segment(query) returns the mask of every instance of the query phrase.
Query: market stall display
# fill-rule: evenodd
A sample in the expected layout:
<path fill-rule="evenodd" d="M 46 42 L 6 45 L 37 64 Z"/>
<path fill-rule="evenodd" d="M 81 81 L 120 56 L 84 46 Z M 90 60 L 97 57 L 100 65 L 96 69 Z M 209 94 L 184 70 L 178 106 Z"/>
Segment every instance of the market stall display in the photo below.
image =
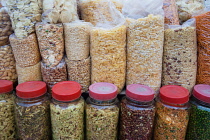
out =
<path fill-rule="evenodd" d="M 119 107 L 119 102 L 117 98 L 117 88 L 114 84 L 108 83 L 94 83 L 96 84 L 92 84 L 89 88 L 89 92 L 90 96 L 87 100 L 86 103 L 86 110 L 85 108 L 86 114 L 86 133 L 87 131 L 86 138 L 89 140 L 99 139 L 106 140 L 116 140 L 117 138 L 118 127 Z"/>
<path fill-rule="evenodd" d="M 47 89 L 45 83 L 41 81 L 33 81 L 29 82 L 26 82 L 18 85 L 16 89 L 16 92 L 17 96 L 15 100 L 15 118 L 17 126 L 17 137 L 20 139 L 31 139 L 38 140 L 42 139 L 44 140 L 48 140 L 51 138 L 50 129 L 50 102 L 48 97 L 46 93 Z"/>
<path fill-rule="evenodd" d="M 13 82 L 16 82 L 17 81 L 17 77 L 16 68 L 15 59 L 13 54 L 12 49 L 10 45 L 6 45 L 4 46 L 0 46 L 0 79 L 9 80 Z"/>
<path fill-rule="evenodd" d="M 83 132 L 84 126 L 84 100 L 82 96 L 81 98 L 81 87 L 78 82 L 70 81 L 63 81 L 65 82 L 60 82 L 53 87 L 52 92 L 52 97 L 53 97 L 52 101 L 50 105 L 51 113 L 52 133 L 53 139 L 72 139 L 83 140 L 84 138 L 84 130 Z"/>
<path fill-rule="evenodd" d="M 169 25 L 165 26 L 165 36 L 164 43 L 163 64 L 162 85 L 178 85 L 182 86 L 186 88 L 191 92 L 193 87 L 194 86 L 196 82 L 197 64 L 197 45 L 196 36 L 195 19 L 190 19 L 182 25 Z"/>
<path fill-rule="evenodd" d="M 89 56 L 87 59 L 79 60 L 69 60 L 67 57 L 65 60 L 67 64 L 68 78 L 68 80 L 72 81 L 76 81 L 76 82 L 80 83 L 80 84 L 82 87 L 82 92 L 87 92 L 90 85 L 91 80 L 90 76 L 92 75 L 90 75 L 91 73 L 90 71 L 91 61 Z"/>
<path fill-rule="evenodd" d="M 123 10 L 123 14 L 127 17 L 127 60 L 126 81 L 126 85 L 135 84 L 137 83 L 146 85 L 152 88 L 157 94 L 159 89 L 161 85 L 162 61 L 163 48 L 164 34 L 164 19 L 162 7 L 164 3 L 158 2 L 154 4 L 154 0 L 150 0 L 144 3 L 143 0 L 132 0 L 131 4 L 132 3 L 136 3 L 134 4 L 134 8 L 127 0 L 124 4 Z M 143 6 L 143 9 L 138 8 Z"/>
<path fill-rule="evenodd" d="M 63 57 L 64 53 L 64 43 L 63 32 L 63 28 L 62 24 L 49 24 L 41 22 L 36 24 L 36 32 L 38 40 L 40 52 L 42 57 L 42 61 L 48 66 L 46 67 L 53 67 L 59 64 L 59 63 Z"/>
<path fill-rule="evenodd" d="M 154 140 L 173 139 L 181 140 L 185 140 L 185 136 L 186 134 L 189 117 L 190 106 L 188 102 L 189 100 L 189 91 L 185 88 L 180 86 L 172 85 L 166 85 L 168 86 L 163 86 L 160 90 L 160 96 L 159 101 L 156 102 L 156 117 L 154 133 Z"/>
<path fill-rule="evenodd" d="M 207 11 L 203 11 L 202 14 L 195 16 L 196 22 L 196 31 L 197 35 L 198 49 L 198 65 L 197 80 L 197 84 L 210 84 L 210 45 L 209 47 L 210 38 L 207 36 L 210 36 L 210 27 L 209 29 L 210 23 L 209 24 L 210 16 L 210 10 L 205 10 Z"/>
<path fill-rule="evenodd" d="M 53 24 L 60 23 L 68 23 L 75 20 L 78 20 L 77 7 L 77 0 L 43 0 L 43 10 L 42 21 L 49 23 L 55 23 Z"/>
<path fill-rule="evenodd" d="M 155 95 L 153 90 L 147 86 L 142 85 L 138 84 L 131 84 L 126 87 L 126 97 L 123 98 L 121 102 L 120 124 L 120 139 L 122 140 L 131 139 L 136 139 L 136 138 L 148 140 L 152 138 L 153 130 L 155 115 L 155 109 L 154 100 L 153 100 Z"/>
<path fill-rule="evenodd" d="M 88 58 L 90 53 L 90 31 L 92 27 L 92 26 L 90 23 L 81 21 L 74 21 L 76 22 L 66 23 L 64 25 L 65 43 L 65 49 L 67 57 L 70 60 L 82 60 Z"/>
<path fill-rule="evenodd" d="M 0 125 L 1 123 L 0 132 L 0 137 L 6 139 L 15 139 L 15 121 L 14 106 L 14 102 L 13 87 L 13 83 L 11 81 L 5 80 L 0 80 Z"/>
<path fill-rule="evenodd" d="M 34 32 L 35 32 L 35 26 L 36 22 L 40 22 L 41 21 L 42 7 L 42 0 L 35 0 L 37 1 L 31 0 L 6 0 L 6 7 L 7 5 L 9 15 L 12 22 L 12 26 L 14 30 L 15 34 L 18 39 L 22 39 L 26 37 L 30 34 Z"/>

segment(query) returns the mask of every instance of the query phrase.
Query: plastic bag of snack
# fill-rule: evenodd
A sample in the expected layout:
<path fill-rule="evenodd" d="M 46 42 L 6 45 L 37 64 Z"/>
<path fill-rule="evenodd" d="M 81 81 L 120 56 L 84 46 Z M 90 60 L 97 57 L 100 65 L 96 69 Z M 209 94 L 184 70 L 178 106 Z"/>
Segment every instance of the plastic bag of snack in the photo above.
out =
<path fill-rule="evenodd" d="M 68 23 L 64 23 L 65 44 L 65 48 L 67 57 L 69 60 L 81 60 L 85 59 L 89 57 L 90 47 L 90 31 L 92 27 L 92 25 L 88 22 L 79 21 L 75 21 L 75 22 Z"/>
<path fill-rule="evenodd" d="M 59 64 L 59 63 L 63 57 L 64 53 L 64 45 L 63 32 L 63 28 L 62 24 L 49 24 L 41 22 L 36 24 L 36 32 L 39 44 L 39 47 L 43 62 L 48 66 L 46 67 L 53 67 Z"/>
<path fill-rule="evenodd" d="M 43 0 L 43 8 L 42 21 L 44 21 L 48 23 L 55 23 L 53 24 L 60 23 L 68 23 L 73 21 L 78 20 L 77 7 L 77 1 L 75 0 Z"/>
<path fill-rule="evenodd" d="M 197 47 L 196 34 L 195 19 L 191 19 L 187 21 L 182 25 L 167 25 L 166 24 L 165 29 L 164 50 L 163 61 L 162 85 L 177 85 L 182 86 L 189 90 L 189 92 L 191 92 L 196 82 L 197 62 Z"/>
<path fill-rule="evenodd" d="M 163 48 L 164 34 L 164 12 L 162 8 L 163 6 L 163 0 L 146 0 L 148 1 L 140 0 L 132 0 L 130 1 L 124 1 L 123 14 L 125 15 L 127 22 L 127 68 L 126 81 L 126 85 L 135 84 L 139 83 L 140 84 L 146 85 L 150 87 L 158 93 L 159 89 L 161 85 L 162 61 Z"/>
<path fill-rule="evenodd" d="M 178 10 L 176 4 L 176 0 L 164 0 L 163 5 L 164 12 L 165 16 L 165 24 L 172 25 L 179 25 L 179 21 Z"/>

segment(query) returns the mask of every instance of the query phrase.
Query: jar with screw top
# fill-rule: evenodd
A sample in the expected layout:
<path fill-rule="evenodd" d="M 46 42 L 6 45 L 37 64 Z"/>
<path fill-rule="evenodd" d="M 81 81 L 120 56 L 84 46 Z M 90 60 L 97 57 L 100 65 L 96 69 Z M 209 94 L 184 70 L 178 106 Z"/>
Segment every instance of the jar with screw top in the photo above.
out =
<path fill-rule="evenodd" d="M 52 91 L 52 101 L 50 105 L 51 112 L 51 116 L 52 132 L 53 139 L 57 140 L 61 139 L 70 140 L 83 140 L 84 138 L 84 130 L 83 132 L 84 126 L 84 100 L 81 96 L 81 87 L 79 83 L 72 81 L 65 81 L 57 83 L 53 86 Z"/>
<path fill-rule="evenodd" d="M 17 128 L 17 133 L 18 139 L 23 140 L 50 140 L 51 136 L 50 125 L 50 103 L 49 98 L 46 93 L 47 92 L 46 83 L 41 81 L 28 81 L 30 82 L 26 82 L 19 84 L 16 88 L 16 94 L 17 96 L 15 100 L 15 117 Z"/>
<path fill-rule="evenodd" d="M 14 103 L 13 86 L 13 82 L 6 80 L 0 80 L 0 139 L 8 140 L 11 139 L 15 139 L 15 127 L 14 110 Z"/>
<path fill-rule="evenodd" d="M 117 98 L 117 88 L 114 84 L 102 82 L 101 83 L 97 83 L 93 84 L 89 87 L 89 97 L 86 102 L 86 110 L 85 108 L 86 114 L 86 126 L 87 140 L 116 140 L 117 138 L 118 127 L 119 109 L 119 102 Z"/>
<path fill-rule="evenodd" d="M 194 88 L 191 99 L 191 111 L 190 118 L 188 126 L 187 137 L 186 135 L 186 140 L 209 140 L 210 138 L 210 85 L 199 84 L 199 85 L 194 86 Z"/>
<path fill-rule="evenodd" d="M 123 98 L 121 102 L 120 131 L 120 139 L 123 140 L 131 140 L 135 139 L 142 140 L 150 140 L 152 137 L 155 113 L 154 96 L 154 90 L 147 86 L 138 84 L 132 84 L 127 86 L 126 91 L 126 97 Z"/>
<path fill-rule="evenodd" d="M 160 92 L 158 101 L 156 103 L 156 118 L 154 134 L 154 140 L 161 140 L 168 139 L 173 140 L 184 140 L 186 135 L 187 127 L 189 119 L 189 113 L 190 105 L 188 101 L 189 101 L 189 91 L 185 88 L 180 86 L 174 85 L 167 85 L 160 88 Z"/>

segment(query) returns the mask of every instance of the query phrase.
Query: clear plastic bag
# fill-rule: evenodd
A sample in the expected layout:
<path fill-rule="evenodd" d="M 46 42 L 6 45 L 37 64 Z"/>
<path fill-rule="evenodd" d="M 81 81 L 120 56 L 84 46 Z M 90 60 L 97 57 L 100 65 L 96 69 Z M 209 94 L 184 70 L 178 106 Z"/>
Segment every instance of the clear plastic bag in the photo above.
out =
<path fill-rule="evenodd" d="M 17 76 L 15 63 L 15 59 L 13 54 L 12 49 L 10 45 L 6 45 L 4 46 L 0 46 L 0 79 L 9 80 L 13 82 L 17 81 Z"/>
<path fill-rule="evenodd" d="M 90 85 L 90 57 L 86 58 L 88 59 L 79 60 L 75 61 L 76 60 L 68 60 L 68 58 L 65 59 L 66 63 L 67 63 L 68 75 L 68 80 L 73 81 L 75 81 L 79 83 L 82 87 L 82 92 L 87 92 Z"/>
<path fill-rule="evenodd" d="M 193 17 L 191 16 L 198 12 L 204 10 L 205 7 L 204 0 L 176 0 L 176 5 L 177 3 L 179 17 L 180 23 L 182 23 L 186 21 L 191 18 Z"/>
<path fill-rule="evenodd" d="M 44 22 L 57 24 L 55 23 L 68 23 L 80 19 L 78 18 L 77 9 L 77 0 L 43 0 L 43 8 L 42 21 Z"/>
<path fill-rule="evenodd" d="M 63 57 L 64 53 L 64 43 L 63 32 L 63 28 L 62 24 L 46 24 L 41 22 L 36 24 L 36 32 L 39 44 L 39 47 L 43 62 L 48 66 L 46 67 L 53 67 L 59 64 L 59 63 Z"/>
<path fill-rule="evenodd" d="M 196 82 L 197 62 L 197 49 L 196 34 L 195 19 L 191 19 L 187 21 L 182 25 L 167 25 L 165 28 L 164 52 L 163 59 L 163 68 L 162 81 L 162 85 L 177 85 L 182 86 L 189 90 L 190 93 Z"/>
<path fill-rule="evenodd" d="M 41 64 L 40 62 L 38 63 L 33 66 L 25 67 L 21 67 L 16 64 L 16 68 L 18 76 L 18 84 L 29 81 L 42 81 L 41 70 Z"/>
<path fill-rule="evenodd" d="M 13 32 L 12 28 L 12 24 L 8 13 L 6 7 L 2 7 L 1 9 L 0 7 L 0 46 L 8 45 L 9 43 L 9 34 L 10 36 Z"/>
<path fill-rule="evenodd" d="M 67 81 L 67 75 L 66 64 L 63 58 L 58 65 L 54 67 L 47 67 L 47 65 L 45 63 L 41 62 L 41 69 L 43 80 L 43 81 L 48 83 L 49 82 L 56 82 Z"/>
<path fill-rule="evenodd" d="M 64 24 L 65 42 L 65 47 L 67 58 L 70 60 L 81 60 L 85 59 L 89 57 L 90 47 L 90 31 L 92 27 L 91 23 L 79 21 L 74 21 L 76 22 L 66 23 Z"/>
<path fill-rule="evenodd" d="M 179 25 L 179 21 L 178 10 L 176 4 L 176 0 L 164 0 L 163 5 L 164 12 L 165 16 L 165 24 L 172 25 Z"/>
<path fill-rule="evenodd" d="M 15 35 L 15 34 L 10 35 L 10 41 L 15 58 L 17 64 L 21 67 L 25 67 L 32 66 L 36 64 L 40 61 L 40 54 L 38 45 L 37 38 L 35 33 L 32 34 L 27 37 L 28 38 L 18 39 Z"/>
<path fill-rule="evenodd" d="M 197 84 L 206 84 L 210 85 L 210 44 L 209 46 L 210 38 L 210 27 L 209 29 L 210 23 L 210 9 L 205 9 L 205 10 L 201 12 L 201 13 L 194 17 L 196 20 L 196 28 L 198 47 L 198 65 L 197 80 Z"/>
<path fill-rule="evenodd" d="M 12 26 L 16 35 L 18 39 L 22 39 L 26 37 L 30 34 L 34 32 L 35 32 L 35 23 L 41 21 L 42 5 L 42 0 L 6 0 L 6 3 L 10 17 L 10 18 L 12 22 Z"/>
<path fill-rule="evenodd" d="M 127 18 L 127 68 L 126 81 L 126 85 L 135 84 L 137 83 L 146 85 L 150 87 L 158 93 L 159 89 L 161 85 L 162 61 L 163 48 L 164 34 L 164 12 L 162 8 L 163 6 L 163 0 L 150 0 L 146 1 L 142 0 L 133 0 L 124 2 L 123 13 Z M 133 4 L 135 6 L 132 8 Z"/>
<path fill-rule="evenodd" d="M 101 26 L 107 25 L 105 26 L 111 26 L 115 25 L 115 26 L 122 22 L 120 20 L 122 16 L 120 12 L 117 8 L 121 9 L 122 5 L 120 1 L 118 0 L 80 0 L 79 4 L 79 8 L 81 11 L 81 15 L 82 19 L 86 21 L 86 22 L 90 22 L 94 25 Z M 116 7 L 115 5 L 116 3 Z M 104 25 L 101 25 L 102 24 Z"/>

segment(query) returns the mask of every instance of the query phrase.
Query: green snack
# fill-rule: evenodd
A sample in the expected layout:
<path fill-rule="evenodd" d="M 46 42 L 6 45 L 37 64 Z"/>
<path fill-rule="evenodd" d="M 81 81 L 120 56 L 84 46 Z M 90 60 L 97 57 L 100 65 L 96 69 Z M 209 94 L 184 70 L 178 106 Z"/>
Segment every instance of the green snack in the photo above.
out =
<path fill-rule="evenodd" d="M 12 93 L 2 93 L 4 94 L 0 94 L 0 139 L 3 140 L 10 140 L 15 138 L 15 127 L 14 110 L 14 97 Z"/>
<path fill-rule="evenodd" d="M 86 126 L 87 140 L 116 140 L 117 138 L 117 133 L 119 110 L 118 106 L 97 106 L 89 104 L 87 104 L 86 107 Z"/>
<path fill-rule="evenodd" d="M 84 138 L 84 134 L 83 130 L 84 126 L 84 99 L 82 98 L 77 101 L 73 102 L 62 102 L 52 103 L 50 104 L 51 114 L 52 131 L 53 139 L 56 140 L 83 140 Z"/>
<path fill-rule="evenodd" d="M 45 100 L 41 102 L 36 101 L 36 100 L 32 102 L 32 100 L 28 101 L 28 100 L 23 103 L 16 103 L 15 106 L 15 116 L 17 127 L 18 138 L 20 139 L 29 140 L 49 140 L 50 138 L 51 133 L 50 132 L 50 112 L 49 100 Z"/>
<path fill-rule="evenodd" d="M 193 102 L 191 110 L 190 120 L 189 121 L 187 134 L 186 139 L 189 140 L 209 140 L 210 138 L 210 108 L 198 105 Z"/>

